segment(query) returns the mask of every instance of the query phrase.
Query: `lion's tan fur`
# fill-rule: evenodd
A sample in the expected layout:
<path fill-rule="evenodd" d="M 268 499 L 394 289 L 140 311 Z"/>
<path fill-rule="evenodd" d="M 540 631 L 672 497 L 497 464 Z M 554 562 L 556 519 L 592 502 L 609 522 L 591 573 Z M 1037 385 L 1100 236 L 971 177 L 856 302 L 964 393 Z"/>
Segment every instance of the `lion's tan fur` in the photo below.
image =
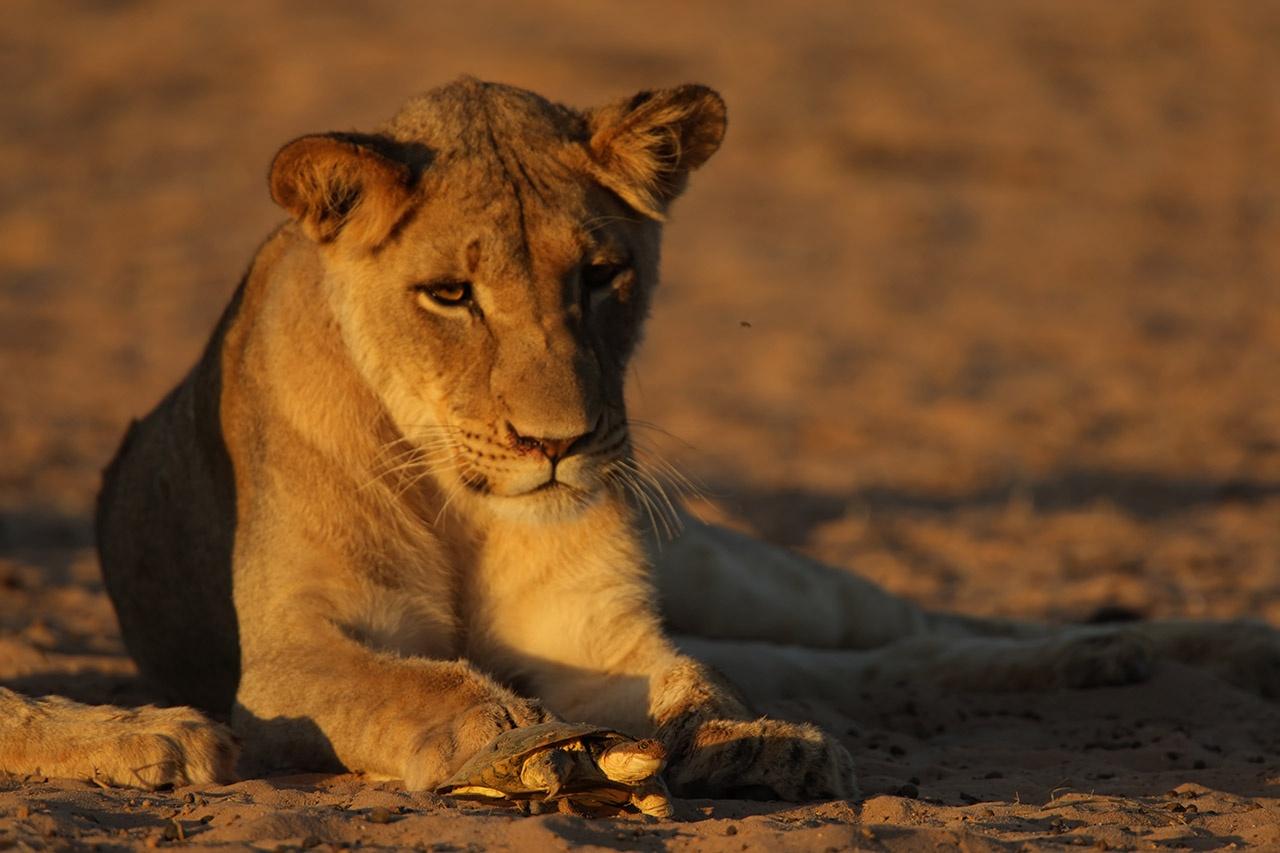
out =
<path fill-rule="evenodd" d="M 762 718 L 706 661 L 717 663 L 750 695 L 786 695 L 806 687 L 837 701 L 889 674 L 983 687 L 1111 683 L 1139 676 L 1159 632 L 1068 632 L 931 615 L 851 576 L 693 522 L 653 567 L 627 487 L 635 486 L 622 383 L 658 278 L 660 222 L 693 171 L 714 153 L 725 130 L 724 103 L 700 85 L 649 92 L 581 113 L 513 88 L 464 79 L 415 98 L 377 134 L 324 134 L 291 142 L 274 158 L 271 195 L 292 217 L 264 242 L 198 364 L 152 413 L 132 427 L 104 479 L 97 524 L 104 574 L 129 649 L 143 670 L 178 700 L 230 718 L 251 767 L 351 768 L 433 787 L 502 730 L 556 716 L 661 737 L 673 758 L 669 778 L 677 792 L 766 794 L 791 799 L 848 796 L 855 791 L 851 760 L 840 743 L 811 725 Z M 235 751 L 225 731 L 189 710 L 108 713 L 55 699 L 36 702 L 0 689 L 0 768 L 100 776 L 113 783 L 151 785 L 226 777 Z M 163 772 L 140 769 L 147 755 L 159 755 Z"/>
<path fill-rule="evenodd" d="M 265 242 L 198 367 L 159 408 L 136 426 L 106 476 L 98 521 L 104 570 L 130 652 L 176 699 L 229 715 L 252 765 L 340 766 L 404 778 L 411 786 L 432 786 L 502 729 L 554 715 L 663 736 L 675 751 L 676 784 L 716 786 L 708 760 L 727 761 L 735 781 L 793 797 L 848 794 L 853 787 L 850 759 L 840 746 L 808 725 L 762 722 L 706 667 L 684 656 L 664 633 L 645 547 L 625 485 L 631 461 L 622 381 L 657 279 L 660 220 L 689 177 L 718 147 L 726 116 L 719 96 L 699 85 L 642 94 L 593 111 L 576 112 L 521 90 L 464 79 L 414 99 L 379 133 L 313 135 L 284 146 L 272 165 L 271 193 L 293 218 Z M 170 616 L 155 615 L 159 580 L 186 591 L 189 601 L 230 595 L 231 605 L 214 613 L 187 602 Z M 210 647 L 239 670 L 210 683 L 181 664 Z M 724 756 L 725 745 L 765 738 L 774 745 Z M 436 299 L 440 288 L 475 297 L 462 308 Z M 204 495 L 208 518 L 192 519 L 188 499 Z"/>

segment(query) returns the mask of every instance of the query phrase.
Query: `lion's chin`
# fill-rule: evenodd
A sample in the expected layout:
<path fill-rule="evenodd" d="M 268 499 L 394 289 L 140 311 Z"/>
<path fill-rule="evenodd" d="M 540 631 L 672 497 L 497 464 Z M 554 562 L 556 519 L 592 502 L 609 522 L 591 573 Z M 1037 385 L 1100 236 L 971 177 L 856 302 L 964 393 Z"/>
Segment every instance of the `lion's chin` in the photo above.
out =
<path fill-rule="evenodd" d="M 548 523 L 573 520 L 599 501 L 605 490 L 601 485 L 587 488 L 557 479 L 549 479 L 533 485 L 520 484 L 520 489 L 502 489 L 500 484 L 490 484 L 482 491 L 472 489 L 482 506 L 501 518 L 528 523 Z"/>
<path fill-rule="evenodd" d="M 491 494 L 485 500 L 486 506 L 497 515 L 503 518 L 521 522 L 541 524 L 574 520 L 599 500 L 599 492 L 586 492 L 558 482 L 551 481 L 531 491 L 509 496 Z"/>

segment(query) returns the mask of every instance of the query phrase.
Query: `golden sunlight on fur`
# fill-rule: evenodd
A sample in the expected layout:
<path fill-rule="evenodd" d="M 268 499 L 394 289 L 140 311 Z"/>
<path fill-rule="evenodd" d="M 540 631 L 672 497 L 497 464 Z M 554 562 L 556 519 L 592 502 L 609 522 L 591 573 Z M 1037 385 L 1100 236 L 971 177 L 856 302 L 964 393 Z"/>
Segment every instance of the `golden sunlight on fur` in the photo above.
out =
<path fill-rule="evenodd" d="M 1120 684 L 1144 678 L 1159 654 L 1218 669 L 1233 682 L 1270 696 L 1280 693 L 1275 632 L 1254 625 L 1169 623 L 1060 629 L 932 614 L 851 575 L 679 515 L 661 488 L 662 472 L 635 458 L 623 382 L 658 280 L 661 229 L 667 210 L 723 140 L 727 111 L 718 93 L 697 84 L 637 94 L 593 110 L 572 110 L 520 89 L 465 78 L 413 98 L 377 132 L 310 135 L 285 145 L 271 165 L 270 194 L 291 218 L 266 239 L 195 368 L 149 415 L 132 425 L 105 476 L 96 519 L 103 572 L 130 654 L 173 700 L 229 722 L 243 749 L 242 771 L 343 768 L 402 779 L 411 788 L 435 787 L 503 730 L 552 719 L 579 720 L 661 740 L 671 758 L 668 779 L 677 794 L 812 799 L 855 797 L 854 760 L 836 737 L 807 722 L 762 718 L 752 708 L 773 697 L 811 694 L 837 705 L 904 678 L 960 689 L 996 690 Z M 0 770 L 82 777 L 141 787 L 225 779 L 232 775 L 236 749 L 226 729 L 189 708 L 125 710 L 0 693 Z M 659 550 L 651 546 L 656 515 L 684 530 Z"/>

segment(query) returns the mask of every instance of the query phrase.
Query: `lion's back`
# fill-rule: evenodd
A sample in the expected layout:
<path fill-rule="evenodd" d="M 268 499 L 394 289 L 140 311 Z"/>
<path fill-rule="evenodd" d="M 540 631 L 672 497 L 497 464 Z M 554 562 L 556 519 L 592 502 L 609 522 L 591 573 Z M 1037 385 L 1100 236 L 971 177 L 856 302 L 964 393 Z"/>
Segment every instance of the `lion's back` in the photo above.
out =
<path fill-rule="evenodd" d="M 144 674 L 165 689 L 173 700 L 221 714 L 229 712 L 239 678 L 238 628 L 232 598 L 231 562 L 236 512 L 234 478 L 221 433 L 219 347 L 221 326 L 204 358 L 182 384 L 172 390 L 150 414 L 130 426 L 116 454 L 104 472 L 96 513 L 96 537 L 105 585 L 117 613 L 125 644 Z"/>

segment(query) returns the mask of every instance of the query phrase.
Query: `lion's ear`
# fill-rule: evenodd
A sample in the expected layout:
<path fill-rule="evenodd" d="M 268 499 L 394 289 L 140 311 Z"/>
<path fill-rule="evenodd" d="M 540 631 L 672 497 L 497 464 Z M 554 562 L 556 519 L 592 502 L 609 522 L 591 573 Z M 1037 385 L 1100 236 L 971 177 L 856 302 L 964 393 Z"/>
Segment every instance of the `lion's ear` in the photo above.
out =
<path fill-rule="evenodd" d="M 318 242 L 333 241 L 341 232 L 343 239 L 368 248 L 375 247 L 385 239 L 410 206 L 417 174 L 413 165 L 400 158 L 397 143 L 384 137 L 351 133 L 332 133 L 305 136 L 285 145 L 274 158 L 269 177 L 272 198 L 298 221 L 309 236 Z"/>
<path fill-rule="evenodd" d="M 726 107 L 720 95 L 709 87 L 689 84 L 670 89 L 640 93 L 628 99 L 593 110 L 588 115 L 590 134 L 588 145 L 595 177 L 640 212 L 656 219 L 662 219 L 668 204 L 685 189 L 689 172 L 703 164 L 719 147 L 726 128 Z"/>

